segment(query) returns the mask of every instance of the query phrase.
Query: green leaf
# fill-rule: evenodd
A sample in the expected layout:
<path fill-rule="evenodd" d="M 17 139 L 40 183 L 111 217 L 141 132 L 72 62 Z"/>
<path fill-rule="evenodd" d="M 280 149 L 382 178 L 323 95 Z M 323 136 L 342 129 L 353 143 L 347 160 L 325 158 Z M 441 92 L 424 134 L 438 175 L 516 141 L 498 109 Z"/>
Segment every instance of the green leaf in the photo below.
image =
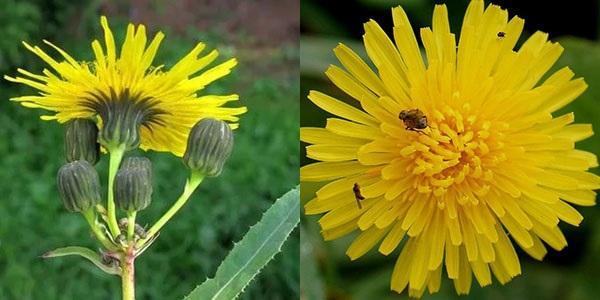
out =
<path fill-rule="evenodd" d="M 66 247 L 60 248 L 47 252 L 42 255 L 42 258 L 51 258 L 65 256 L 73 255 L 80 256 L 88 260 L 98 267 L 98 268 L 107 273 L 116 275 L 120 274 L 119 267 L 115 266 L 110 266 L 103 263 L 101 256 L 97 253 L 87 248 L 83 247 L 73 246 Z"/>
<path fill-rule="evenodd" d="M 274 203 L 264 214 L 261 220 L 250 229 L 239 243 L 237 243 L 219 267 L 214 278 L 208 279 L 192 291 L 185 299 L 189 300 L 202 299 L 235 299 L 268 262 L 280 251 L 282 245 L 299 222 L 299 188 L 297 187 L 288 192 Z"/>

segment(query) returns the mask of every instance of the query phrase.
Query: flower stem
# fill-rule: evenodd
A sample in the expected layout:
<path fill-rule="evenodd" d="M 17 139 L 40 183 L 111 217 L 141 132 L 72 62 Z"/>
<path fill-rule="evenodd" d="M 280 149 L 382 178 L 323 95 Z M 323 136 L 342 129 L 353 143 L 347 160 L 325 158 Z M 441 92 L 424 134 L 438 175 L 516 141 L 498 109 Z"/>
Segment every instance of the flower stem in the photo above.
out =
<path fill-rule="evenodd" d="M 191 195 L 203 180 L 204 176 L 196 173 L 192 173 L 186 182 L 183 192 L 177 200 L 169 209 L 147 232 L 145 238 L 139 241 L 136 245 L 139 248 L 145 244 L 149 240 L 170 220 L 187 201 Z"/>
<path fill-rule="evenodd" d="M 104 234 L 100 229 L 98 226 L 93 208 L 82 212 L 82 213 L 84 217 L 87 221 L 91 229 L 95 236 L 102 245 L 106 248 L 110 250 L 116 250 L 117 248 L 108 240 Z"/>
<path fill-rule="evenodd" d="M 125 150 L 124 144 L 116 147 L 109 147 L 110 157 L 109 169 L 108 188 L 107 216 L 108 218 L 108 226 L 113 236 L 116 237 L 121 234 L 117 221 L 113 190 L 114 180 L 121 161 L 123 157 Z"/>
<path fill-rule="evenodd" d="M 137 213 L 137 211 L 131 211 L 133 212 L 128 212 L 128 214 L 127 221 L 128 219 L 127 226 L 127 237 L 129 241 L 133 241 L 134 240 L 135 226 L 135 221 Z"/>
<path fill-rule="evenodd" d="M 125 253 L 123 256 L 121 266 L 122 271 L 121 275 L 122 281 L 122 300 L 135 300 L 135 272 L 134 263 L 135 257 L 130 253 Z"/>

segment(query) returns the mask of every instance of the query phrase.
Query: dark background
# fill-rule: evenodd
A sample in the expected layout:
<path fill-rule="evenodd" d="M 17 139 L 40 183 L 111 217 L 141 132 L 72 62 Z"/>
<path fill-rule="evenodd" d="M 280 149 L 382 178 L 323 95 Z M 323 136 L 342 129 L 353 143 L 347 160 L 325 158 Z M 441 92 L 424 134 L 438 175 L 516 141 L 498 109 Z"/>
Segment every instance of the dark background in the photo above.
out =
<path fill-rule="evenodd" d="M 459 34 L 463 16 L 469 1 L 465 0 L 440 1 L 422 0 L 379 0 L 333 1 L 302 0 L 301 27 L 301 125 L 322 127 L 325 123 L 326 114 L 305 98 L 309 90 L 319 90 L 343 100 L 349 98 L 326 79 L 324 72 L 329 64 L 340 65 L 333 55 L 332 50 L 339 42 L 343 42 L 365 58 L 362 40 L 364 22 L 373 19 L 389 34 L 393 25 L 390 8 L 402 4 L 418 37 L 418 28 L 430 26 L 434 4 L 447 2 L 452 32 Z M 600 292 L 598 281 L 600 276 L 600 210 L 596 207 L 577 207 L 585 218 L 579 228 L 560 224 L 569 244 L 561 253 L 550 249 L 543 262 L 536 261 L 518 249 L 523 273 L 504 286 L 495 281 L 491 287 L 480 288 L 474 279 L 469 299 L 596 299 Z M 588 90 L 573 103 L 555 114 L 559 115 L 574 110 L 577 123 L 592 123 L 596 132 L 600 129 L 600 45 L 598 41 L 600 22 L 598 16 L 600 9 L 599 1 L 540 2 L 542 1 L 492 1 L 508 10 L 510 17 L 517 15 L 525 19 L 525 28 L 520 42 L 538 30 L 549 33 L 551 40 L 560 42 L 565 49 L 561 58 L 549 74 L 567 64 L 573 69 L 577 77 L 584 77 L 589 86 Z M 302 217 L 301 284 L 303 299 L 391 299 L 406 298 L 406 292 L 399 296 L 389 290 L 391 272 L 398 254 L 398 250 L 386 257 L 372 251 L 357 261 L 351 262 L 344 254 L 354 236 L 325 243 L 319 233 L 318 216 Z M 443 273 L 441 292 L 432 296 L 426 293 L 424 299 L 456 299 L 452 281 Z M 577 148 L 600 154 L 600 139 L 597 135 L 577 144 Z M 302 183 L 302 199 L 307 202 L 322 184 Z M 301 166 L 310 162 L 305 156 L 304 143 L 301 147 Z"/>
<path fill-rule="evenodd" d="M 32 0 L 0 0 L 0 73 L 14 75 L 18 66 L 38 73 L 46 65 L 21 45 L 23 40 L 48 50 L 41 39 L 48 39 L 78 59 L 88 61 L 93 57 L 90 45 L 93 39 L 104 40 L 99 21 L 101 14 L 107 15 L 119 46 L 129 21 L 144 23 L 150 36 L 161 29 L 166 35 L 154 63 L 169 67 L 202 40 L 208 49 L 217 48 L 221 55 L 213 65 L 236 56 L 240 62 L 232 73 L 209 86 L 207 92 L 218 94 L 239 93 L 240 101 L 234 105 L 246 105 L 249 111 L 241 117 L 240 129 L 235 132 L 236 145 L 221 177 L 206 179 L 183 209 L 165 226 L 158 240 L 136 261 L 137 299 L 180 299 L 208 276 L 213 276 L 219 263 L 276 198 L 298 183 L 299 53 L 298 49 L 299 3 L 295 0 L 216 1 L 166 0 L 107 1 Z M 87 261 L 72 257 L 43 260 L 38 256 L 51 249 L 71 245 L 95 247 L 85 221 L 80 215 L 67 212 L 57 196 L 55 174 L 63 162 L 62 127 L 57 123 L 38 120 L 43 111 L 24 108 L 7 100 L 14 96 L 35 93 L 32 89 L 0 80 L 0 235 L 0 299 L 28 300 L 81 299 L 120 299 L 120 279 L 101 272 Z M 299 233 L 297 229 L 286 243 L 283 249 L 246 290 L 241 299 L 294 299 L 299 297 Z M 179 159 L 168 153 L 138 152 L 152 159 L 154 175 L 153 203 L 137 217 L 141 224 L 154 222 L 180 194 L 188 171 Z M 104 156 L 98 165 L 103 184 L 106 180 L 108 158 Z"/>
<path fill-rule="evenodd" d="M 402 1 L 384 0 L 332 1 L 302 0 L 302 16 L 301 29 L 302 35 L 319 34 L 328 34 L 352 38 L 360 37 L 363 33 L 362 23 L 370 19 L 377 20 L 384 30 L 391 29 L 393 24 L 390 15 L 390 8 L 401 4 L 411 15 L 411 24 L 416 28 L 430 26 L 430 22 L 433 11 L 434 4 L 446 4 L 449 11 L 459 12 L 465 9 L 469 2 L 468 0 L 439 1 L 422 0 L 406 0 Z M 535 1 L 502 0 L 504 1 L 486 1 L 486 4 L 492 3 L 508 10 L 511 16 L 517 15 L 526 20 L 525 30 L 531 32 L 537 30 L 548 32 L 555 36 L 569 35 L 593 39 L 597 37 L 599 26 L 598 21 L 599 5 L 598 1 L 588 0 L 554 3 L 550 0 L 543 3 Z M 459 31 L 463 13 L 455 13 L 450 15 L 450 21 L 454 33 Z M 343 4 L 343 14 L 338 12 Z"/>

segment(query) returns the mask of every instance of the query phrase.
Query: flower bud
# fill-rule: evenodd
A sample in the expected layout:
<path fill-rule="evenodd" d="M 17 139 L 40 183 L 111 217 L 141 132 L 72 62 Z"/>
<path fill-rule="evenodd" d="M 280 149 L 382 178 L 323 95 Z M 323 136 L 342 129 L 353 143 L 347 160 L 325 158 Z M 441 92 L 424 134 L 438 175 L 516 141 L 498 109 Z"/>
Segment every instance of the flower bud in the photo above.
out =
<path fill-rule="evenodd" d="M 150 204 L 152 192 L 152 173 L 150 160 L 144 157 L 128 157 L 123 162 L 116 175 L 114 193 L 116 206 L 121 209 L 127 211 L 137 211 L 142 210 Z"/>
<path fill-rule="evenodd" d="M 78 160 L 85 160 L 94 165 L 98 162 L 100 146 L 97 141 L 98 135 L 98 130 L 94 121 L 87 119 L 73 119 L 65 124 L 64 139 L 66 162 L 72 162 Z"/>
<path fill-rule="evenodd" d="M 226 161 L 232 152 L 234 140 L 232 131 L 226 122 L 214 119 L 207 118 L 200 121 L 193 126 L 189 135 L 187 146 L 183 159 L 186 166 L 192 170 L 199 172 L 206 176 L 218 176 L 221 172 Z"/>
<path fill-rule="evenodd" d="M 100 186 L 98 174 L 93 166 L 87 160 L 80 160 L 68 163 L 61 167 L 57 174 L 58 187 L 59 193 L 67 210 L 74 212 L 81 212 L 91 208 L 100 202 Z"/>

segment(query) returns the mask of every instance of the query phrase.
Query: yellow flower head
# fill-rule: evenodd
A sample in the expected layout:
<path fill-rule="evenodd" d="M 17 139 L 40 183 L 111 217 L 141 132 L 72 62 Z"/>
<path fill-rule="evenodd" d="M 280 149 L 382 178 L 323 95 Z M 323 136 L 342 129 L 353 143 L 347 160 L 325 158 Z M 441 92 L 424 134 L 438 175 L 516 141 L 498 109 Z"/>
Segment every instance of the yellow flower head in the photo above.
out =
<path fill-rule="evenodd" d="M 559 251 L 568 244 L 558 226 L 559 220 L 577 226 L 583 218 L 570 204 L 590 206 L 595 204 L 595 189 L 600 188 L 600 177 L 586 171 L 598 165 L 594 154 L 574 149 L 574 143 L 593 135 L 589 124 L 573 124 L 574 114 L 552 116 L 554 112 L 571 102 L 587 88 L 586 83 L 566 67 L 541 80 L 563 51 L 559 44 L 548 41 L 548 34 L 535 32 L 518 50 L 514 50 L 524 25 L 524 20 L 516 16 L 509 20 L 507 11 L 493 4 L 485 8 L 482 0 L 473 0 L 467 9 L 459 40 L 450 30 L 446 6 L 435 6 L 432 28 L 421 28 L 420 36 L 426 55 L 425 63 L 407 16 L 401 6 L 393 9 L 393 43 L 375 21 L 365 23 L 364 46 L 377 74 L 353 51 L 341 44 L 333 50 L 343 67 L 331 66 L 325 73 L 333 83 L 357 102 L 349 104 L 312 90 L 308 97 L 314 104 L 337 117 L 328 119 L 325 128 L 301 128 L 301 139 L 310 144 L 306 149 L 308 157 L 318 161 L 301 168 L 301 181 L 327 182 L 305 206 L 306 214 L 325 214 L 319 221 L 325 240 L 332 240 L 357 230 L 359 234 L 346 252 L 353 261 L 375 247 L 385 256 L 401 248 L 391 279 L 391 289 L 398 292 L 408 289 L 410 296 L 420 297 L 426 288 L 432 293 L 439 290 L 443 265 L 458 294 L 469 293 L 473 275 L 482 287 L 492 283 L 492 273 L 502 285 L 521 273 L 521 267 L 511 239 L 532 257 L 541 260 L 546 253 L 546 244 Z"/>
<path fill-rule="evenodd" d="M 44 69 L 43 74 L 34 74 L 22 69 L 17 69 L 22 76 L 13 77 L 5 76 L 7 80 L 24 84 L 39 90 L 40 95 L 24 96 L 11 99 L 20 102 L 24 107 L 39 108 L 54 112 L 54 115 L 42 116 L 43 120 L 56 120 L 61 123 L 77 118 L 90 118 L 98 120 L 99 126 L 110 127 L 112 131 L 100 135 L 101 142 L 110 143 L 115 134 L 130 134 L 132 147 L 140 146 L 143 150 L 167 151 L 182 156 L 185 149 L 187 137 L 192 126 L 202 118 L 210 117 L 236 123 L 239 115 L 246 111 L 246 107 L 230 108 L 221 107 L 227 102 L 237 100 L 239 95 L 197 95 L 199 91 L 212 82 L 228 74 L 237 63 L 234 58 L 203 72 L 197 73 L 217 58 L 218 52 L 214 50 L 203 56 L 199 56 L 206 46 L 200 42 L 184 57 L 167 71 L 161 65 L 153 66 L 153 61 L 164 35 L 159 31 L 148 45 L 145 26 L 129 24 L 124 42 L 118 57 L 114 39 L 106 18 L 102 16 L 101 21 L 104 32 L 105 49 L 97 39 L 91 43 L 95 58 L 92 63 L 77 61 L 61 49 L 48 41 L 44 41 L 62 56 L 61 60 L 56 60 L 38 47 L 24 43 L 25 47 L 45 61 L 53 70 Z M 124 128 L 133 123 L 133 128 Z M 230 126 L 234 128 L 238 125 L 234 123 Z"/>

